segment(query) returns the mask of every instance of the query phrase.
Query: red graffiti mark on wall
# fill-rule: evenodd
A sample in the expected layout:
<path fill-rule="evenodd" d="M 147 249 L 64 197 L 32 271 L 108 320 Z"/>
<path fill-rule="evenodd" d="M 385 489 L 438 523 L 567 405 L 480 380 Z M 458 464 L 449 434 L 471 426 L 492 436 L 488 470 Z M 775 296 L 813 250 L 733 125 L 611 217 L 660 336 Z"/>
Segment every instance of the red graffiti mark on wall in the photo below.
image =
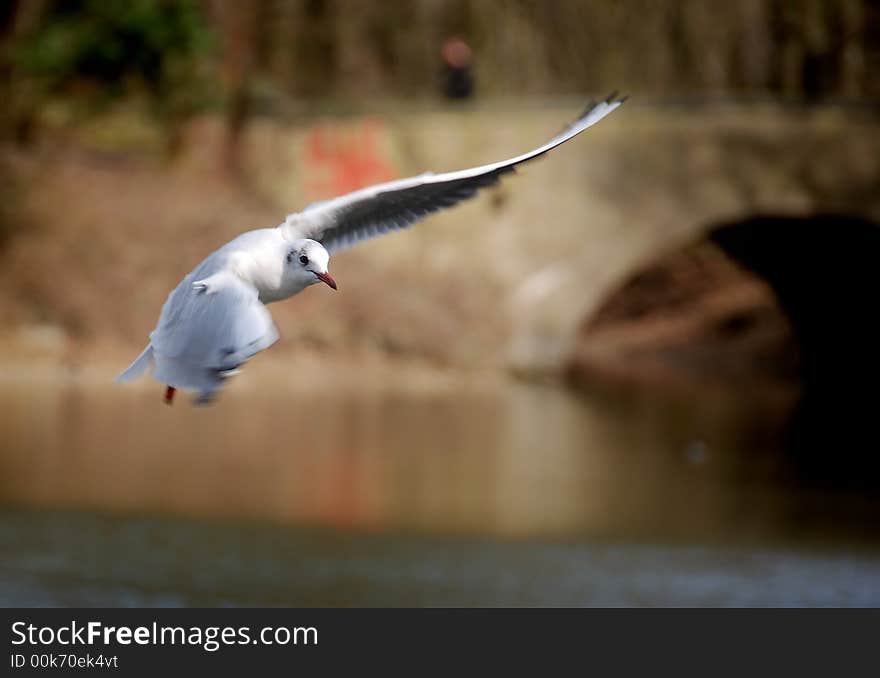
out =
<path fill-rule="evenodd" d="M 353 129 L 346 130 L 325 126 L 314 127 L 307 134 L 304 146 L 302 166 L 307 176 L 305 187 L 311 199 L 322 199 L 339 195 L 373 184 L 393 179 L 396 175 L 390 162 L 384 158 L 377 142 L 380 131 L 378 121 L 366 120 Z"/>

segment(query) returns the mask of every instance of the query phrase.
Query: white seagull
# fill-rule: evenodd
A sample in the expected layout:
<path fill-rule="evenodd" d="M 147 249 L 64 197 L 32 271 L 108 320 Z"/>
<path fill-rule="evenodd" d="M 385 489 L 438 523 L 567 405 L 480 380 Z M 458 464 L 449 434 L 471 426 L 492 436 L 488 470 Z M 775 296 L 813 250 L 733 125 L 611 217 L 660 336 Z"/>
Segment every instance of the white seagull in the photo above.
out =
<path fill-rule="evenodd" d="M 146 348 L 128 368 L 114 379 L 118 382 L 133 380 L 152 367 L 153 377 L 166 385 L 165 402 L 171 404 L 176 388 L 196 391 L 198 403 L 209 403 L 227 378 L 255 354 L 271 346 L 279 337 L 265 304 L 289 298 L 318 281 L 338 289 L 328 270 L 330 255 L 364 240 L 411 225 L 429 215 L 474 196 L 479 189 L 496 183 L 501 176 L 515 171 L 517 165 L 532 160 L 567 142 L 612 112 L 626 100 L 613 94 L 600 102 L 590 102 L 579 118 L 544 145 L 511 159 L 466 170 L 439 174 L 428 173 L 369 187 L 332 199 L 307 206 L 302 212 L 291 214 L 278 227 L 259 229 L 242 234 L 208 256 L 169 294 Z"/>

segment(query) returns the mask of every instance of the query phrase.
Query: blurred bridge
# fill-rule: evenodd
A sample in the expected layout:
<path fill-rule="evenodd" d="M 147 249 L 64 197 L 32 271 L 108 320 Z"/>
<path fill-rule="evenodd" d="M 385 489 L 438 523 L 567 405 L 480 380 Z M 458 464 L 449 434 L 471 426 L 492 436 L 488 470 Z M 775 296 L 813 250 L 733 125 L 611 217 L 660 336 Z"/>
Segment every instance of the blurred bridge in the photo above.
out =
<path fill-rule="evenodd" d="M 637 97 L 618 112 L 544 160 L 528 166 L 487 195 L 411 229 L 341 256 L 335 266 L 344 268 L 348 257 L 366 257 L 371 265 L 405 273 L 408 281 L 421 279 L 426 287 L 449 278 L 495 289 L 503 302 L 484 309 L 484 320 L 502 327 L 509 346 L 503 361 L 528 370 L 558 365 L 582 321 L 613 287 L 641 265 L 698 238 L 716 224 L 760 213 L 803 215 L 821 211 L 880 217 L 880 120 L 865 111 L 832 107 L 792 108 L 769 104 L 658 107 L 638 104 Z M 258 186 L 278 203 L 296 209 L 314 200 L 396 176 L 461 168 L 509 157 L 544 141 L 578 110 L 573 104 L 489 106 L 298 118 L 293 123 L 262 119 L 251 125 L 246 142 L 248 170 Z"/>

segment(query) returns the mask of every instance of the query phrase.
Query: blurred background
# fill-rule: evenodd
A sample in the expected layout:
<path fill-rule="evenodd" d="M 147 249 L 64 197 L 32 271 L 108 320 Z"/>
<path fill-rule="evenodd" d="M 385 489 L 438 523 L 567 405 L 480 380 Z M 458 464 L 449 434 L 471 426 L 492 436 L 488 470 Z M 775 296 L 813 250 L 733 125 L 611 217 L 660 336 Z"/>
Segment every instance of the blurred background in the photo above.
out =
<path fill-rule="evenodd" d="M 0 15 L 0 604 L 34 605 L 880 605 L 880 448 L 873 420 L 880 369 L 875 267 L 880 245 L 880 3 L 869 0 L 678 0 L 404 0 L 371 4 L 352 0 L 131 0 L 5 0 Z M 283 340 L 251 362 L 212 408 L 162 404 L 162 386 L 148 379 L 123 387 L 110 382 L 141 350 L 170 289 L 209 252 L 244 230 L 273 225 L 313 201 L 410 174 L 458 169 L 514 156 L 547 140 L 592 98 L 615 89 L 632 98 L 600 125 L 462 207 L 333 258 L 339 293 L 316 287 L 270 308 Z"/>

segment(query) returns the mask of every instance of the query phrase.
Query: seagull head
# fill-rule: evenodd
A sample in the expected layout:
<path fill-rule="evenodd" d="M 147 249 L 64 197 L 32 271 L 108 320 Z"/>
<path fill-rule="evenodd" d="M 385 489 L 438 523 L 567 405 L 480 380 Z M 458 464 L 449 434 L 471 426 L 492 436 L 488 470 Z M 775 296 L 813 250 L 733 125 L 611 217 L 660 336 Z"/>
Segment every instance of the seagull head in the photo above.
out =
<path fill-rule="evenodd" d="M 322 244 L 314 240 L 308 239 L 301 239 L 294 242 L 292 248 L 287 256 L 288 265 L 293 268 L 297 277 L 304 278 L 307 284 L 313 284 L 319 282 L 323 282 L 333 289 L 337 290 L 337 284 L 328 271 L 329 259 L 329 254 Z"/>

